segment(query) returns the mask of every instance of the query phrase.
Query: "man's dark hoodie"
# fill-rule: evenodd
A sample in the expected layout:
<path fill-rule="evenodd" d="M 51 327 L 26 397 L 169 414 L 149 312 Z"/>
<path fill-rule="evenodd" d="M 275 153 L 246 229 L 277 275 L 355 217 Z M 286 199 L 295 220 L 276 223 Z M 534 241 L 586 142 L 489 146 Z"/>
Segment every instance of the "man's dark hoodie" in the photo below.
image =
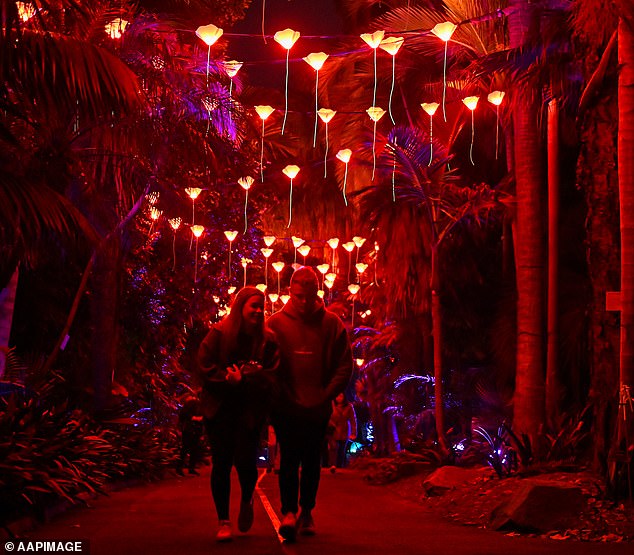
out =
<path fill-rule="evenodd" d="M 275 333 L 280 345 L 281 363 L 278 376 L 280 395 L 277 411 L 280 415 L 300 415 L 309 416 L 316 419 L 327 418 L 331 411 L 331 401 L 346 388 L 352 373 L 353 365 L 351 349 L 346 330 L 338 316 L 326 310 L 320 298 L 315 310 L 307 316 L 300 315 L 289 301 L 281 311 L 274 314 L 268 319 L 267 324 Z"/>

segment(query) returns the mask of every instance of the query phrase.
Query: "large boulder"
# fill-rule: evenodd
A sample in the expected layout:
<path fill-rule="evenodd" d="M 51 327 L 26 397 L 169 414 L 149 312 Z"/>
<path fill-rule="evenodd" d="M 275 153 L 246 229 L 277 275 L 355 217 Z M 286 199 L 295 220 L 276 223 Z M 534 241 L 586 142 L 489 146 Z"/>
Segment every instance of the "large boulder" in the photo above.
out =
<path fill-rule="evenodd" d="M 580 487 L 535 479 L 527 481 L 513 497 L 497 506 L 491 513 L 490 527 L 497 530 L 504 529 L 516 529 L 524 531 L 544 532 L 567 528 L 573 525 L 578 514 L 586 507 L 587 501 Z"/>
<path fill-rule="evenodd" d="M 490 474 L 490 470 L 486 467 L 478 468 L 465 468 L 453 466 L 444 466 L 437 469 L 425 479 L 422 485 L 425 492 L 428 496 L 441 496 L 449 491 L 468 483 L 472 483 L 483 479 L 486 475 Z"/>

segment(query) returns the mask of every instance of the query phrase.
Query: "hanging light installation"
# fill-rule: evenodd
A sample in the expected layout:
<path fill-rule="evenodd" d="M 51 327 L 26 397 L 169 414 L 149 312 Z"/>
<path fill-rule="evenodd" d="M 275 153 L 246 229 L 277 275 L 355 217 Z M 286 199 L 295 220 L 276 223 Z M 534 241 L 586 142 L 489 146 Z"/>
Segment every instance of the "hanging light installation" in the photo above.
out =
<path fill-rule="evenodd" d="M 241 68 L 243 63 L 235 60 L 231 60 L 223 63 L 224 70 L 230 79 L 229 100 L 229 115 L 230 121 L 232 116 L 232 99 L 233 79 Z"/>
<path fill-rule="evenodd" d="M 474 131 L 474 112 L 478 103 L 479 97 L 477 96 L 469 96 L 462 100 L 465 105 L 471 112 L 471 133 L 470 156 L 470 160 L 473 166 L 474 164 L 473 158 Z"/>
<path fill-rule="evenodd" d="M 351 325 L 354 329 L 355 307 L 355 303 L 356 297 L 361 287 L 357 284 L 349 284 L 348 287 L 348 291 L 350 292 L 352 300 L 351 323 Z"/>
<path fill-rule="evenodd" d="M 282 301 L 283 305 L 286 305 L 290 299 L 290 296 L 288 295 L 280 295 L 279 299 Z"/>
<path fill-rule="evenodd" d="M 327 274 L 330 267 L 329 264 L 325 263 L 317 266 L 317 270 L 322 274 L 322 284 L 321 288 L 323 289 L 324 285 L 324 278 L 325 274 Z"/>
<path fill-rule="evenodd" d="M 377 122 L 384 116 L 385 112 L 381 107 L 372 106 L 366 110 L 370 119 L 374 122 L 373 141 L 372 151 L 373 153 L 373 161 L 372 180 L 374 180 L 374 176 L 376 167 L 376 132 Z"/>
<path fill-rule="evenodd" d="M 267 289 L 266 284 L 259 283 L 255 286 L 260 292 L 265 293 Z"/>
<path fill-rule="evenodd" d="M 289 217 L 288 221 L 287 228 L 290 228 L 291 223 L 292 219 L 292 206 L 293 184 L 293 180 L 298 174 L 300 170 L 299 166 L 293 165 L 287 165 L 282 171 L 290 180 L 289 206 Z"/>
<path fill-rule="evenodd" d="M 174 272 L 176 268 L 176 233 L 180 226 L 182 222 L 181 217 L 175 217 L 177 218 L 172 218 L 168 220 L 170 225 L 173 230 L 173 268 Z"/>
<path fill-rule="evenodd" d="M 446 121 L 445 101 L 446 99 L 446 78 L 447 56 L 447 45 L 457 27 L 454 23 L 448 22 L 436 24 L 431 32 L 445 43 L 444 54 L 443 77 L 443 91 L 442 104 L 444 121 Z"/>
<path fill-rule="evenodd" d="M 496 106 L 496 144 L 495 155 L 496 161 L 498 158 L 499 132 L 499 108 L 505 96 L 505 92 L 497 90 L 492 92 L 488 95 L 487 100 L 492 104 Z"/>
<path fill-rule="evenodd" d="M 260 250 L 261 252 L 265 258 L 265 283 L 268 289 L 268 260 L 271 255 L 272 255 L 273 251 L 273 249 L 267 248 L 261 248 Z"/>
<path fill-rule="evenodd" d="M 244 219 L 245 225 L 244 232 L 246 235 L 248 225 L 247 220 L 248 193 L 251 187 L 255 180 L 250 176 L 246 176 L 238 179 L 238 183 L 245 191 Z"/>
<path fill-rule="evenodd" d="M 303 257 L 303 264 L 305 267 L 306 263 L 306 257 L 309 253 L 311 249 L 312 248 L 308 245 L 306 244 L 302 244 L 297 250 Z"/>
<path fill-rule="evenodd" d="M 371 33 L 365 33 L 360 35 L 360 38 L 369 46 L 373 49 L 374 61 L 374 86 L 372 106 L 376 104 L 377 75 L 376 65 L 377 61 L 377 49 L 384 37 L 384 31 L 380 30 Z"/>
<path fill-rule="evenodd" d="M 343 187 L 343 196 L 346 207 L 348 204 L 346 193 L 346 191 L 348 168 L 348 164 L 351 158 L 352 152 L 350 149 L 342 149 L 337 152 L 336 157 L 345 164 L 344 178 Z"/>
<path fill-rule="evenodd" d="M 285 29 L 286 30 L 276 32 L 273 39 L 287 50 L 286 57 L 286 67 L 285 90 L 285 111 L 283 123 L 281 130 L 281 134 L 284 134 L 285 127 L 288 110 L 288 86 L 289 54 L 290 50 L 300 36 L 300 33 L 289 28 Z"/>
<path fill-rule="evenodd" d="M 197 271 L 198 249 L 198 241 L 200 237 L 203 233 L 205 229 L 203 225 L 192 225 L 191 230 L 193 235 L 196 239 L 195 260 L 194 285 L 197 281 Z"/>
<path fill-rule="evenodd" d="M 403 37 L 389 37 L 381 41 L 382 42 L 378 46 L 392 56 L 392 78 L 388 108 L 389 114 L 393 125 L 395 125 L 395 121 L 392 114 L 392 100 L 395 83 L 395 58 L 397 53 L 405 41 Z"/>
<path fill-rule="evenodd" d="M 192 200 L 192 225 L 195 224 L 195 202 L 198 197 L 202 191 L 202 189 L 197 187 L 189 187 L 184 190 Z"/>
<path fill-rule="evenodd" d="M 278 285 L 278 295 L 280 292 L 280 274 L 284 267 L 285 267 L 285 263 L 282 261 L 277 261 L 273 263 L 272 264 L 273 269 L 277 272 L 278 279 L 277 277 Z"/>
<path fill-rule="evenodd" d="M 298 237 L 294 236 L 292 236 L 291 240 L 295 250 L 294 255 L 294 264 L 296 264 L 297 253 L 297 249 L 305 242 L 304 240 Z"/>
<path fill-rule="evenodd" d="M 271 303 L 271 313 L 275 313 L 275 305 L 279 298 L 279 293 L 270 293 L 269 292 L 268 297 Z"/>
<path fill-rule="evenodd" d="M 314 126 L 313 149 L 316 145 L 318 118 L 318 94 L 319 72 L 329 55 L 322 52 L 315 53 L 312 53 L 302 59 L 311 66 L 316 71 L 315 94 L 315 119 Z"/>
<path fill-rule="evenodd" d="M 208 47 L 207 65 L 206 76 L 206 82 L 208 85 L 209 79 L 210 53 L 211 46 L 216 43 L 223 33 L 223 29 L 219 28 L 213 24 L 209 24 L 209 25 L 197 27 L 196 34 Z"/>
<path fill-rule="evenodd" d="M 238 235 L 238 231 L 225 231 L 224 234 L 229 242 L 228 266 L 228 281 L 232 280 L 231 279 L 231 261 L 232 247 L 232 243 Z"/>
<path fill-rule="evenodd" d="M 421 106 L 425 112 L 429 115 L 430 119 L 430 158 L 428 166 L 431 165 L 433 158 L 433 117 L 436 112 L 438 107 L 439 107 L 439 103 L 433 102 L 431 103 L 422 103 Z"/>
<path fill-rule="evenodd" d="M 368 264 L 364 263 L 360 262 L 362 263 L 356 263 L 355 266 L 358 276 L 358 281 L 360 281 L 361 277 L 365 271 L 368 267 Z"/>
<path fill-rule="evenodd" d="M 326 144 L 324 160 L 324 178 L 328 177 L 327 176 L 327 159 L 329 147 L 328 124 L 336 114 L 336 111 L 330 109 L 322 108 L 318 111 L 319 118 L 325 123 L 325 132 Z"/>
<path fill-rule="evenodd" d="M 263 182 L 263 164 L 264 146 L 265 124 L 266 119 L 276 110 L 268 105 L 256 105 L 255 109 L 258 115 L 262 120 L 261 143 L 260 169 L 261 177 L 261 182 Z"/>
<path fill-rule="evenodd" d="M 243 275 L 244 273 L 243 282 L 243 287 L 246 287 L 247 281 L 247 268 L 248 264 L 252 263 L 252 260 L 242 256 L 241 260 L 241 264 L 243 268 Z"/>
<path fill-rule="evenodd" d="M 271 235 L 269 236 L 264 236 L 263 238 L 264 244 L 265 242 L 266 247 L 271 247 L 274 243 L 276 239 L 276 237 Z"/>

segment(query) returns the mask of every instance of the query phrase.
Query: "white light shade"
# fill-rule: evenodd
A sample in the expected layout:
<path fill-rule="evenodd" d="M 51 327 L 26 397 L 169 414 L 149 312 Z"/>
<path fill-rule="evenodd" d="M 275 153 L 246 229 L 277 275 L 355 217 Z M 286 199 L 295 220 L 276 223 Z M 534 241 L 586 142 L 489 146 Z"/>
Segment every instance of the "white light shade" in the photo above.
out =
<path fill-rule="evenodd" d="M 198 27 L 195 34 L 209 46 L 213 45 L 223 34 L 223 29 L 219 28 L 212 24 L 207 25 Z"/>
<path fill-rule="evenodd" d="M 317 111 L 317 112 L 319 116 L 324 123 L 326 123 L 330 122 L 337 112 L 330 109 L 322 108 Z"/>
<path fill-rule="evenodd" d="M 268 296 L 271 302 L 271 303 L 275 303 L 278 301 L 279 297 L 280 296 L 276 293 L 270 293 Z"/>
<path fill-rule="evenodd" d="M 231 242 L 237 237 L 238 232 L 236 231 L 225 231 L 224 233 L 227 239 Z"/>
<path fill-rule="evenodd" d="M 353 295 L 356 295 L 359 291 L 360 290 L 360 286 L 357 284 L 349 284 L 348 287 L 349 292 Z"/>
<path fill-rule="evenodd" d="M 324 298 L 325 292 L 322 290 L 318 290 L 317 293 L 318 297 L 322 299 Z"/>
<path fill-rule="evenodd" d="M 294 236 L 292 236 L 292 243 L 295 249 L 302 245 L 305 241 L 302 239 L 298 237 Z"/>
<path fill-rule="evenodd" d="M 366 239 L 362 237 L 358 236 L 356 236 L 352 239 L 354 243 L 359 249 L 365 243 Z"/>
<path fill-rule="evenodd" d="M 267 247 L 271 247 L 277 238 L 274 236 L 264 236 L 263 239 L 264 242 Z"/>
<path fill-rule="evenodd" d="M 323 52 L 319 52 L 315 53 L 311 53 L 302 59 L 309 64 L 313 69 L 317 71 L 321 69 L 329 55 Z"/>
<path fill-rule="evenodd" d="M 351 159 L 352 151 L 349 149 L 342 149 L 337 152 L 336 157 L 341 161 L 347 164 L 350 160 Z"/>
<path fill-rule="evenodd" d="M 450 40 L 457 26 L 450 22 L 445 22 L 437 24 L 431 31 L 435 35 L 442 40 L 446 42 Z"/>
<path fill-rule="evenodd" d="M 334 281 L 329 280 L 325 279 L 327 280 L 324 280 L 324 285 L 330 289 L 334 286 Z"/>
<path fill-rule="evenodd" d="M 230 78 L 234 77 L 242 67 L 243 63 L 235 60 L 230 61 L 222 63 L 225 71 Z"/>
<path fill-rule="evenodd" d="M 388 37 L 381 41 L 379 47 L 394 57 L 404 42 L 404 37 Z"/>
<path fill-rule="evenodd" d="M 182 221 L 180 217 L 176 217 L 178 218 L 172 218 L 168 220 L 171 227 L 176 231 L 180 226 Z"/>
<path fill-rule="evenodd" d="M 300 254 L 305 257 L 306 256 L 308 255 L 311 249 L 311 247 L 307 245 L 303 244 L 305 245 L 302 245 L 297 249 Z"/>
<path fill-rule="evenodd" d="M 382 117 L 385 113 L 385 112 L 386 111 L 379 107 L 373 106 L 366 110 L 369 116 L 374 122 L 378 122 Z"/>
<path fill-rule="evenodd" d="M 493 91 L 488 95 L 487 100 L 491 103 L 497 106 L 499 106 L 502 102 L 504 98 L 505 94 L 505 92 L 501 91 Z"/>
<path fill-rule="evenodd" d="M 329 246 L 333 249 L 333 250 L 337 248 L 339 244 L 339 239 L 337 238 L 332 238 L 327 241 Z"/>
<path fill-rule="evenodd" d="M 355 247 L 355 243 L 353 242 L 347 242 L 342 245 L 345 250 L 349 252 L 352 252 Z"/>
<path fill-rule="evenodd" d="M 362 367 L 365 361 L 363 358 L 356 358 L 355 360 L 357 365 L 360 367 Z"/>
<path fill-rule="evenodd" d="M 192 227 L 191 225 L 191 230 L 195 237 L 198 238 L 201 236 L 204 231 L 204 226 L 200 225 L 193 225 Z"/>
<path fill-rule="evenodd" d="M 239 179 L 238 180 L 238 184 L 244 189 L 248 191 L 254 182 L 253 178 L 249 176 L 245 177 L 243 177 Z"/>
<path fill-rule="evenodd" d="M 324 263 L 317 266 L 317 270 L 324 275 L 328 272 L 330 266 L 329 265 Z"/>
<path fill-rule="evenodd" d="M 262 120 L 266 120 L 275 110 L 274 108 L 269 105 L 257 105 L 254 107 L 257 113 Z"/>
<path fill-rule="evenodd" d="M 334 282 L 336 280 L 337 274 L 335 273 L 329 273 L 325 275 L 326 280 Z"/>
<path fill-rule="evenodd" d="M 290 299 L 290 296 L 288 295 L 282 295 L 281 294 L 280 299 L 285 306 Z"/>
<path fill-rule="evenodd" d="M 236 291 L 236 287 L 234 286 L 232 286 L 228 288 L 228 294 L 232 294 Z"/>
<path fill-rule="evenodd" d="M 375 49 L 379 46 L 384 37 L 385 32 L 383 30 L 379 30 L 372 33 L 365 33 L 360 35 L 361 39 L 372 48 Z"/>
<path fill-rule="evenodd" d="M 300 33 L 289 28 L 281 31 L 276 32 L 274 36 L 274 40 L 282 46 L 288 50 L 293 46 L 300 36 Z"/>
<path fill-rule="evenodd" d="M 363 274 L 366 269 L 367 269 L 368 265 L 364 263 L 357 263 L 355 266 L 356 269 L 359 274 Z"/>
<path fill-rule="evenodd" d="M 431 103 L 422 103 L 421 106 L 426 113 L 430 116 L 433 116 L 437 110 L 439 106 L 439 103 L 433 102 Z"/>
<path fill-rule="evenodd" d="M 256 285 L 256 289 L 257 289 L 263 293 L 266 291 L 267 287 L 265 284 L 260 283 Z"/>
<path fill-rule="evenodd" d="M 282 171 L 285 175 L 291 179 L 294 179 L 297 175 L 299 173 L 300 169 L 298 166 L 294 165 L 287 165 Z"/>
<path fill-rule="evenodd" d="M 267 248 L 261 248 L 260 250 L 265 258 L 269 258 L 273 252 L 273 249 Z"/>
<path fill-rule="evenodd" d="M 471 96 L 464 98 L 462 101 L 467 107 L 468 108 L 473 111 L 476 108 L 479 98 L 478 96 Z"/>
<path fill-rule="evenodd" d="M 199 196 L 202 191 L 202 189 L 201 188 L 193 187 L 189 187 L 185 189 L 185 192 L 194 200 Z"/>
<path fill-rule="evenodd" d="M 285 265 L 285 263 L 281 261 L 278 261 L 273 263 L 272 262 L 272 266 L 276 272 L 280 273 L 284 267 Z"/>

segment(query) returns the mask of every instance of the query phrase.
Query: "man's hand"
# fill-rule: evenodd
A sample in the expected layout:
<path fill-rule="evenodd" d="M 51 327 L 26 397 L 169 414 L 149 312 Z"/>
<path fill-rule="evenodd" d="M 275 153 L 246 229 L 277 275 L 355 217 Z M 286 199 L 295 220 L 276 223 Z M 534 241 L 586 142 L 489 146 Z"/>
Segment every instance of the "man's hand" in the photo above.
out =
<path fill-rule="evenodd" d="M 231 367 L 227 367 L 226 371 L 227 371 L 226 379 L 229 383 L 233 384 L 237 384 L 241 381 L 242 377 L 242 373 L 239 367 L 235 364 Z"/>

